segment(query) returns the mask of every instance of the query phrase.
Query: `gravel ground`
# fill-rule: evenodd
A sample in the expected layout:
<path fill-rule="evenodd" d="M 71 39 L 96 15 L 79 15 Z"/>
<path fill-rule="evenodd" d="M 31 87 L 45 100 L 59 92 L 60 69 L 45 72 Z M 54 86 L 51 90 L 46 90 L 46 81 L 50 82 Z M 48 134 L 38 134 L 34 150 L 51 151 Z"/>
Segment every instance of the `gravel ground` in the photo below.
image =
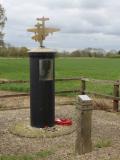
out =
<path fill-rule="evenodd" d="M 0 111 L 0 154 L 15 154 L 32 153 L 38 152 L 42 150 L 48 150 L 54 153 L 45 159 L 48 160 L 100 160 L 119 160 L 120 158 L 120 114 L 106 112 L 104 111 L 93 111 L 92 120 L 92 133 L 93 151 L 90 153 L 85 154 L 80 156 L 76 156 L 74 153 L 74 148 L 76 136 L 75 132 L 69 135 L 53 138 L 27 138 L 19 137 L 14 135 L 9 132 L 9 127 L 14 123 L 19 122 L 24 120 L 28 120 L 29 122 L 29 109 L 23 109 L 19 110 L 14 110 Z M 73 105 L 57 105 L 56 108 L 56 117 L 64 117 L 75 118 L 75 106 Z M 111 144 L 109 147 L 105 147 L 99 148 L 93 146 L 101 139 L 104 141 L 110 140 Z"/>
<path fill-rule="evenodd" d="M 53 153 L 44 160 L 101 160 L 120 160 L 120 114 L 112 113 L 98 110 L 94 111 L 93 110 L 92 121 L 92 133 L 93 151 L 90 153 L 85 154 L 80 156 L 76 155 L 75 156 L 74 148 L 76 136 L 75 132 L 69 135 L 53 138 L 27 138 L 16 136 L 10 133 L 9 131 L 9 127 L 10 127 L 15 123 L 22 121 L 29 121 L 29 97 L 20 97 L 16 98 L 12 98 L 2 99 L 0 101 L 0 110 L 8 108 L 16 108 L 16 109 L 16 110 L 8 110 L 0 111 L 0 154 L 4 155 L 7 154 L 24 154 L 34 153 L 45 150 L 47 151 L 51 151 Z M 67 118 L 75 118 L 75 107 L 73 104 L 74 98 L 64 97 L 56 97 L 56 117 Z M 110 146 L 109 144 L 108 147 L 103 147 L 101 148 L 95 147 L 99 140 L 103 140 L 103 142 L 110 142 Z M 12 94 L 16 94 L 13 92 L 0 91 L 0 95 Z M 108 102 L 108 104 L 104 103 L 104 107 L 106 104 L 106 106 L 111 108 L 111 102 Z M 103 99 L 102 101 L 100 100 L 101 107 L 100 105 L 99 107 L 103 108 Z M 18 108 L 21 108 L 28 107 L 27 109 L 17 109 Z M 69 101 L 69 106 L 64 104 L 68 104 Z M 98 105 L 95 104 L 97 107 Z"/>

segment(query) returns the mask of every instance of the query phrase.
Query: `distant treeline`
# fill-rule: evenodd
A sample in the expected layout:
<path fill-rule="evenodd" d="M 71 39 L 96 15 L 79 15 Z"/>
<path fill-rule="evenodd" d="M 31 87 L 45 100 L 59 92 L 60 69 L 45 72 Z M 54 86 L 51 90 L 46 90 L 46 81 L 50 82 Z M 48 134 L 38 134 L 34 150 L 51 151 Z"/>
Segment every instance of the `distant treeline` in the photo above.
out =
<path fill-rule="evenodd" d="M 59 57 L 69 57 L 67 56 L 72 57 L 98 57 L 102 58 L 103 57 L 116 58 L 120 58 L 120 51 L 110 50 L 112 51 L 106 51 L 102 49 L 95 49 L 89 48 L 91 49 L 88 48 L 86 49 L 80 50 L 76 50 L 72 52 L 68 52 L 64 51 L 65 52 L 58 52 L 57 55 Z"/>
<path fill-rule="evenodd" d="M 65 51 L 61 52 L 57 52 L 56 57 L 102 57 L 100 58 L 104 57 L 115 58 L 120 58 L 120 51 L 113 50 L 109 51 L 106 52 L 106 51 L 102 49 L 87 48 L 82 50 L 77 50 L 70 52 Z M 14 47 L 8 46 L 10 47 L 0 47 L 0 57 L 28 57 L 28 48 L 24 47 Z"/>
<path fill-rule="evenodd" d="M 27 57 L 28 55 L 27 51 L 29 50 L 25 47 L 0 47 L 0 57 Z"/>

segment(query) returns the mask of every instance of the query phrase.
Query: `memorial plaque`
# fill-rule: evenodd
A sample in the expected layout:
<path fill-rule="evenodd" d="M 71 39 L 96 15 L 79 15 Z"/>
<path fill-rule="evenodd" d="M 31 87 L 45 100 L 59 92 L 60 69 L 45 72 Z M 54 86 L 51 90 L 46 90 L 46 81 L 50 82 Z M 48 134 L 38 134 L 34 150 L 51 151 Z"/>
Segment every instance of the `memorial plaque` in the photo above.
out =
<path fill-rule="evenodd" d="M 39 80 L 53 80 L 53 60 L 51 59 L 40 59 L 39 62 Z"/>

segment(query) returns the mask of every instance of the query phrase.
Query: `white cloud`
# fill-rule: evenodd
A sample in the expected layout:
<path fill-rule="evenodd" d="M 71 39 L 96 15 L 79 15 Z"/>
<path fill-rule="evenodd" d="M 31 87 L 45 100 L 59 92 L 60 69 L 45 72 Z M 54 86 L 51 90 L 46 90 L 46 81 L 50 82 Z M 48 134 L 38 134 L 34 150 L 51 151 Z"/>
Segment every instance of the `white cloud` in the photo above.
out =
<path fill-rule="evenodd" d="M 32 45 L 32 40 L 30 38 L 31 34 L 26 32 L 26 29 L 34 25 L 37 17 L 45 16 L 51 18 L 47 25 L 56 27 L 61 29 L 61 32 L 53 34 L 53 37 L 48 37 L 46 41 L 46 45 L 57 46 L 63 48 L 78 48 L 84 46 L 88 47 L 93 45 L 94 39 L 96 39 L 95 44 L 97 48 L 102 48 L 101 44 L 104 48 L 111 47 L 119 47 L 120 41 L 119 34 L 120 36 L 120 19 L 119 21 L 120 13 L 120 1 L 108 0 L 99 0 L 101 1 L 95 0 L 25 0 L 27 1 L 22 0 L 18 1 L 12 0 L 2 0 L 1 2 L 5 7 L 8 19 L 5 32 L 6 32 L 6 37 L 7 41 L 11 42 L 17 45 Z M 108 41 L 109 38 L 112 41 Z M 114 42 L 117 43 L 114 46 Z M 89 42 L 89 38 L 91 39 Z M 102 35 L 102 39 L 101 36 L 99 36 Z"/>
<path fill-rule="evenodd" d="M 104 7 L 106 2 L 104 1 L 106 0 L 99 0 L 101 1 L 93 0 L 81 0 L 81 8 L 88 9 L 96 9 L 103 8 Z"/>

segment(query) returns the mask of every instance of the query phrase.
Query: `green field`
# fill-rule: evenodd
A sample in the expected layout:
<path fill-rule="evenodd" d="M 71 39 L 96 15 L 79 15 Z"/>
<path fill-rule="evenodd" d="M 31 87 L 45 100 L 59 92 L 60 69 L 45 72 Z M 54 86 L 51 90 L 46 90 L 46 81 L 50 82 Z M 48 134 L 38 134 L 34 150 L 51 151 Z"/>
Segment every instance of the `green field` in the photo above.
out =
<path fill-rule="evenodd" d="M 56 68 L 55 72 L 56 78 L 75 77 L 84 77 L 97 79 L 112 80 L 116 80 L 120 79 L 120 59 L 110 58 L 56 58 L 56 63 L 55 61 Z M 29 59 L 25 58 L 11 59 L 13 58 L 0 58 L 0 78 L 2 79 L 21 80 L 29 80 Z M 4 84 L 0 86 L 1 90 L 5 90 L 24 91 L 29 91 L 29 84 Z M 75 88 L 79 88 L 80 86 L 80 82 L 73 81 L 71 82 L 57 82 L 56 85 L 56 90 L 70 89 Z M 104 85 L 96 85 L 98 86 L 92 84 L 90 85 L 89 83 L 88 88 L 90 90 L 98 90 L 96 91 L 112 94 L 112 87 L 114 86 Z"/>

